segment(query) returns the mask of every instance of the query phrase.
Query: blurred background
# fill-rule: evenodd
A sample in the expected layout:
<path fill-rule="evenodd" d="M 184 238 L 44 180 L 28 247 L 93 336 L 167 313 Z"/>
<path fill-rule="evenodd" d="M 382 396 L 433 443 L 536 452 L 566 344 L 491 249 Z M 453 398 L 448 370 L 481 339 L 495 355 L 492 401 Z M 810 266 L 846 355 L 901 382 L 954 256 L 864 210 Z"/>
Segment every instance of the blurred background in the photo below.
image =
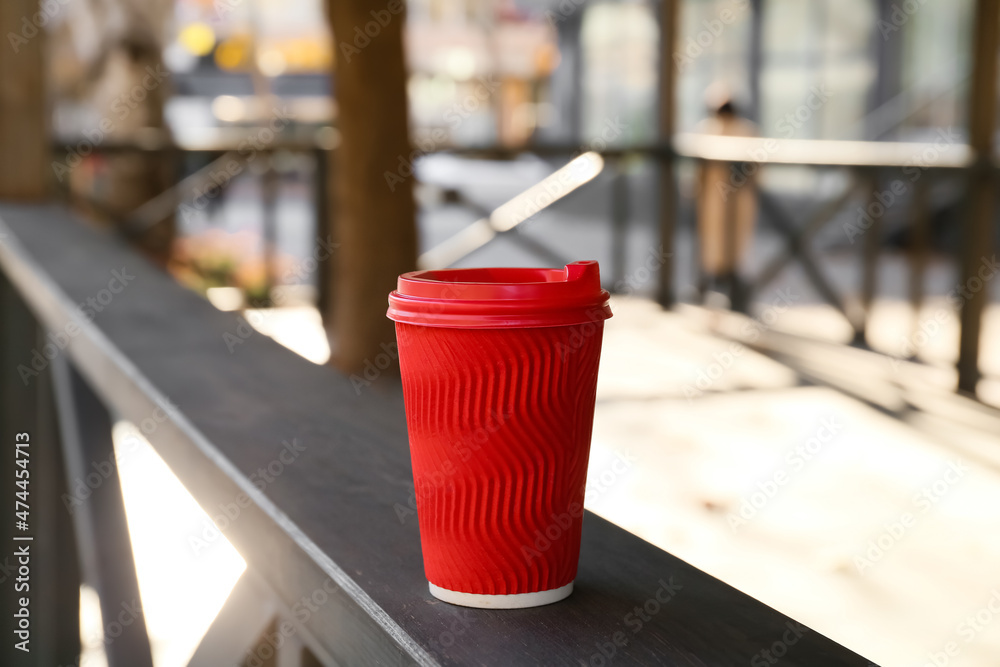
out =
<path fill-rule="evenodd" d="M 0 113 L 31 119 L 0 130 L 0 146 L 25 158 L 0 161 L 0 199 L 54 198 L 127 239 L 182 283 L 307 359 L 358 376 L 393 335 L 384 300 L 399 273 L 419 267 L 558 266 L 579 259 L 599 259 L 615 315 L 606 328 L 587 502 L 589 508 L 882 665 L 925 665 L 950 642 L 959 647 L 947 665 L 995 665 L 1000 654 L 1000 621 L 989 606 L 1000 592 L 1000 310 L 995 286 L 998 6 L 991 0 L 403 0 L 342 2 L 306 0 L 5 0 L 0 25 L 10 47 L 0 61 Z M 223 537 L 202 551 L 189 545 L 211 522 L 132 425 L 115 430 L 126 506 L 156 665 L 185 665 L 245 565 Z M 84 590 L 86 665 L 102 665 L 99 610 Z M 916 519 L 897 531 L 904 512 Z"/>

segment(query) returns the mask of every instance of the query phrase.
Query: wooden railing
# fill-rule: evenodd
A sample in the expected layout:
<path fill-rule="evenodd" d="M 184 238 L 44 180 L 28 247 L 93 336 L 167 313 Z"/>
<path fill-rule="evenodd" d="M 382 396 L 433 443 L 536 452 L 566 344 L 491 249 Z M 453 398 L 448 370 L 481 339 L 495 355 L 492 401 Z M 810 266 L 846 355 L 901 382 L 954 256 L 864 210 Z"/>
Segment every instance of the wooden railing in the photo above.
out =
<path fill-rule="evenodd" d="M 225 341 L 240 327 L 235 314 L 220 312 L 133 253 L 118 239 L 84 226 L 57 207 L 0 205 L 1 432 L 8 446 L 19 431 L 31 434 L 32 497 L 32 606 L 37 652 L 22 654 L 12 648 L 8 613 L 0 656 L 2 665 L 74 664 L 79 648 L 76 601 L 80 579 L 97 589 L 106 621 L 139 598 L 116 471 L 70 513 L 60 500 L 68 481 L 110 455 L 112 418 L 156 426 L 143 430 L 156 450 L 203 508 L 235 507 L 224 532 L 249 565 L 190 665 L 476 665 L 749 664 L 780 655 L 782 665 L 869 665 L 862 657 L 591 513 L 586 514 L 577 589 L 568 600 L 546 607 L 512 611 L 473 610 L 437 602 L 429 594 L 422 567 L 417 521 L 399 522 L 397 507 L 406 505 L 413 488 L 401 394 L 388 377 L 358 395 L 348 378 L 300 358 L 263 336 L 251 335 L 232 351 Z M 152 664 L 141 613 L 129 626 L 108 632 L 105 645 L 110 667 Z M 279 460 L 292 442 L 298 457 L 261 485 L 259 471 Z M 7 447 L 0 465 L 5 496 L 14 477 L 12 446 Z M 10 553 L 12 527 L 1 521 L 4 553 Z"/>
<path fill-rule="evenodd" d="M 571 262 L 559 249 L 519 231 L 535 212 L 548 208 L 604 171 L 610 172 L 607 217 L 610 235 L 610 259 L 604 272 L 607 288 L 623 284 L 627 272 L 626 243 L 632 212 L 626 164 L 633 159 L 653 159 L 663 171 L 677 160 L 731 164 L 734 188 L 762 169 L 793 166 L 819 170 L 847 170 L 850 181 L 842 192 L 807 213 L 789 209 L 776 194 L 758 187 L 761 212 L 784 241 L 784 251 L 769 260 L 756 275 L 739 274 L 732 284 L 732 308 L 747 313 L 755 296 L 790 266 L 798 262 L 818 296 L 840 313 L 854 331 L 854 343 L 865 344 L 869 314 L 878 292 L 878 262 L 884 240 L 882 214 L 857 222 L 847 239 L 856 244 L 860 258 L 860 288 L 857 294 L 844 294 L 833 285 L 812 246 L 812 239 L 849 206 L 886 211 L 878 197 L 893 193 L 895 210 L 905 206 L 910 234 L 908 295 L 916 334 L 924 298 L 925 273 L 930 251 L 930 191 L 939 180 L 956 174 L 963 182 L 963 200 L 993 187 L 998 166 L 992 156 L 976 150 L 948 128 L 933 142 L 844 141 L 717 136 L 678 132 L 669 143 L 586 149 L 574 144 L 542 144 L 517 147 L 483 146 L 437 146 L 431 151 L 507 161 L 528 154 L 564 159 L 567 164 L 547 178 L 559 183 L 539 197 L 546 181 L 532 186 L 496 210 L 488 210 L 455 192 L 457 199 L 482 217 L 436 247 L 425 250 L 419 261 L 428 268 L 455 262 L 502 235 L 552 267 Z M 106 143 L 94 148 L 98 153 L 149 152 L 205 155 L 213 160 L 128 216 L 118 228 L 137 234 L 174 213 L 176 207 L 212 181 L 211 176 L 252 129 L 220 134 L 216 140 L 182 145 L 169 144 Z M 963 285 L 972 279 L 995 251 L 991 240 L 996 216 L 963 206 L 960 215 L 961 248 L 956 255 Z M 958 388 L 973 395 L 980 376 L 979 343 L 987 290 L 979 290 L 962 301 Z M 310 140 L 281 139 L 261 148 L 264 154 L 287 151 L 311 154 L 315 168 L 313 202 L 318 236 L 325 237 L 330 230 L 331 190 L 326 187 L 329 153 Z M 660 246 L 663 250 L 658 300 L 667 307 L 677 300 L 673 262 L 678 211 L 673 198 L 661 190 Z M 266 184 L 277 175 L 268 167 L 264 172 L 264 239 L 276 239 L 277 223 L 273 216 L 275 188 Z M 332 274 L 328 263 L 322 263 L 318 272 L 319 302 L 328 304 Z M 496 219 L 505 208 L 519 215 Z M 69 146 L 57 144 L 56 155 L 70 150 Z M 904 187 L 900 194 L 891 192 L 896 181 Z M 559 177 L 562 172 L 577 177 L 576 181 Z M 269 252 L 274 243 L 263 244 Z"/>

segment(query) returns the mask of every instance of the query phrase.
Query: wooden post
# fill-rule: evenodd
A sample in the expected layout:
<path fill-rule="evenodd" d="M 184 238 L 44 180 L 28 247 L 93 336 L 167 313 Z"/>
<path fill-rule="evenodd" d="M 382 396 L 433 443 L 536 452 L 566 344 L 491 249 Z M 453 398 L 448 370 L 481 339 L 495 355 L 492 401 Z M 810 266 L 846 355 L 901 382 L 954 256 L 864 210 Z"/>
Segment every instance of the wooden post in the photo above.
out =
<path fill-rule="evenodd" d="M 868 99 L 868 112 L 866 116 L 866 124 L 863 131 L 867 140 L 876 141 L 882 139 L 888 129 L 883 114 L 877 112 L 900 92 L 904 38 L 902 34 L 893 33 L 887 36 L 877 29 L 872 31 L 871 40 L 871 55 L 876 65 L 876 77 Z M 893 25 L 893 13 L 896 9 L 896 0 L 875 0 L 875 9 L 880 25 Z"/>
<path fill-rule="evenodd" d="M 921 311 L 923 303 L 925 275 L 929 257 L 930 229 L 930 181 L 932 177 L 929 173 L 915 184 L 912 219 L 911 236 L 908 251 L 910 270 L 908 288 L 912 317 L 911 336 L 915 336 L 919 330 Z"/>
<path fill-rule="evenodd" d="M 627 157 L 623 155 L 614 161 L 614 173 L 611 188 L 611 217 L 612 221 L 611 240 L 611 274 L 609 282 L 613 290 L 619 290 L 625 285 L 627 265 L 628 227 L 628 203 Z"/>
<path fill-rule="evenodd" d="M 864 234 L 862 240 L 862 278 L 860 320 L 856 325 L 854 343 L 861 345 L 866 344 L 866 332 L 877 290 L 878 264 L 882 238 L 882 219 L 886 212 L 883 205 L 875 198 L 879 191 L 880 180 L 878 170 L 872 169 L 868 179 L 871 187 L 867 209 L 872 212 L 874 203 L 883 209 L 881 215 L 871 215 L 871 225 Z"/>
<path fill-rule="evenodd" d="M 673 277 L 673 247 L 676 212 L 676 192 L 674 178 L 672 140 L 674 131 L 676 66 L 674 58 L 680 0 L 660 0 L 660 71 L 659 94 L 659 135 L 664 152 L 660 154 L 660 238 L 662 250 L 658 292 L 658 301 L 664 307 L 672 306 L 676 298 Z"/>
<path fill-rule="evenodd" d="M 335 157 L 335 151 L 317 148 L 314 153 L 315 161 L 314 184 L 314 199 L 316 226 L 316 236 L 324 242 L 332 238 L 334 227 L 331 214 L 333 199 L 332 194 L 335 181 L 332 176 Z M 334 302 L 333 287 L 334 275 L 333 268 L 336 255 L 332 253 L 325 260 L 319 263 L 315 277 L 317 288 L 316 303 L 323 320 L 324 327 L 330 332 L 333 328 L 333 306 Z"/>
<path fill-rule="evenodd" d="M 975 156 L 975 164 L 969 178 L 968 216 L 965 220 L 961 259 L 961 282 L 964 300 L 961 312 L 961 328 L 958 367 L 958 391 L 974 394 L 980 376 L 978 362 L 982 314 L 987 301 L 988 285 L 977 275 L 985 259 L 993 255 L 993 199 L 992 146 L 995 126 L 998 30 L 1000 6 L 995 0 L 977 0 L 973 27 L 973 73 L 970 88 L 969 112 L 969 140 Z"/>
<path fill-rule="evenodd" d="M 339 244 L 334 270 L 333 363 L 345 372 L 358 372 L 395 340 L 393 323 L 386 318 L 387 296 L 395 286 L 397 275 L 416 268 L 417 247 L 411 152 L 409 137 L 403 43 L 404 6 L 402 0 L 329 0 L 327 7 L 334 35 L 336 64 L 334 86 L 338 110 L 337 123 L 342 139 L 336 154 L 335 238 Z"/>
<path fill-rule="evenodd" d="M 47 193 L 49 145 L 43 54 L 44 30 L 36 21 L 40 8 L 37 0 L 4 0 L 0 5 L 0 34 L 3 42 L 0 46 L 0 157 L 0 199 L 30 201 L 43 200 Z"/>
<path fill-rule="evenodd" d="M 764 0 L 751 0 L 750 5 L 751 14 L 750 35 L 748 51 L 749 97 L 749 104 L 744 116 L 751 121 L 759 125 L 761 121 L 761 95 L 760 76 L 763 65 L 763 40 Z"/>

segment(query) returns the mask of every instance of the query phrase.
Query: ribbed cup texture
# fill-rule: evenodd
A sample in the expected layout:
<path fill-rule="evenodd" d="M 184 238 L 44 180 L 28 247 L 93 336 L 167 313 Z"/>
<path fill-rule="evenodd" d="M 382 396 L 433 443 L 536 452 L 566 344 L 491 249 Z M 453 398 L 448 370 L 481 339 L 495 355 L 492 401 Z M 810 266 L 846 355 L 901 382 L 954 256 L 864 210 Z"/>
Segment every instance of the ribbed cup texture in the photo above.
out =
<path fill-rule="evenodd" d="M 452 591 L 493 595 L 535 592 L 561 587 L 574 580 L 578 565 L 583 508 L 603 322 L 590 322 L 579 325 L 540 328 L 456 329 L 396 324 L 425 571 L 429 582 Z"/>

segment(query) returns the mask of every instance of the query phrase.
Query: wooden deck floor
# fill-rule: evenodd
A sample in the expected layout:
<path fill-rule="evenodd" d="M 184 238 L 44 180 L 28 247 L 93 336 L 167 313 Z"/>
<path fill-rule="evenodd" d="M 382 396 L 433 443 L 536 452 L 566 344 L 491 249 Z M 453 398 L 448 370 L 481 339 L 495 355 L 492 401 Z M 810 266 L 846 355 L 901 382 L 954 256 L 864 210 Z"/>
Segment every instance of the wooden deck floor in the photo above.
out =
<path fill-rule="evenodd" d="M 994 665 L 1000 650 L 1000 619 L 987 605 L 1000 609 L 1000 485 L 1000 412 L 951 395 L 953 373 L 947 369 L 918 365 L 851 348 L 758 329 L 749 319 L 691 308 L 666 314 L 649 302 L 618 300 L 607 328 L 598 399 L 588 508 L 884 665 L 921 665 L 953 643 L 949 665 Z M 836 320 L 822 309 L 804 308 L 778 313 L 773 327 L 789 332 L 813 330 L 829 320 L 828 338 L 837 339 Z M 881 303 L 871 336 L 885 344 L 895 342 L 906 307 Z M 947 361 L 948 329 L 921 351 L 932 360 Z M 615 454 L 627 454 L 631 465 L 617 479 L 612 474 Z M 984 341 L 999 341 L 997 315 L 991 311 Z M 983 350 L 988 370 L 995 363 L 997 349 Z"/>

